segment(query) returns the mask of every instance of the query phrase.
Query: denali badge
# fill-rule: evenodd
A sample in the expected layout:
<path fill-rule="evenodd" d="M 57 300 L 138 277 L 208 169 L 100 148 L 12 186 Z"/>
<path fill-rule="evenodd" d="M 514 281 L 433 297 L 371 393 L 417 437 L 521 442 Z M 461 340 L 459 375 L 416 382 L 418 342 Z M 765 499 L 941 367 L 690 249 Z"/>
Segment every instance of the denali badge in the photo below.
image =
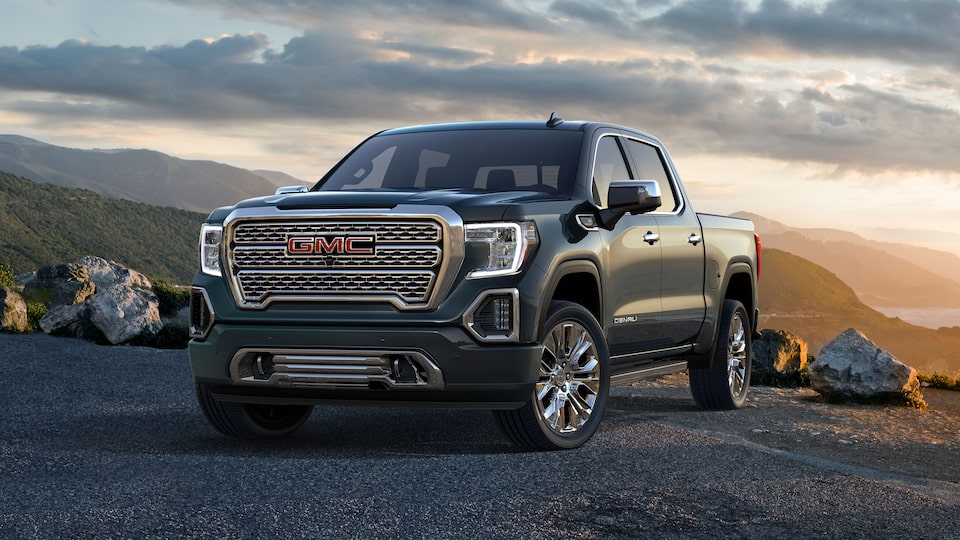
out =
<path fill-rule="evenodd" d="M 372 256 L 376 254 L 376 244 L 374 236 L 343 236 L 332 235 L 314 237 L 310 236 L 298 237 L 288 237 L 286 248 L 287 254 L 292 256 L 315 255 L 340 255 L 363 256 Z"/>

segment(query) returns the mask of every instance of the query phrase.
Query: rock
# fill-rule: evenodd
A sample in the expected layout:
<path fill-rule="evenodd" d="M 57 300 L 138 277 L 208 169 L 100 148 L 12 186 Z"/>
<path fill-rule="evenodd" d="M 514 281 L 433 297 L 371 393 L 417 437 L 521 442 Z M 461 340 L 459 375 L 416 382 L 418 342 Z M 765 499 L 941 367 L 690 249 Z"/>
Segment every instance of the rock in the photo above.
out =
<path fill-rule="evenodd" d="M 887 351 L 881 349 L 856 329 L 850 328 L 822 348 L 819 356 L 808 368 L 812 388 L 829 400 L 836 401 L 888 401 L 904 403 L 922 408 L 926 406 L 922 396 L 916 370 L 902 363 Z"/>
<path fill-rule="evenodd" d="M 79 304 L 94 293 L 96 288 L 95 284 L 90 278 L 89 272 L 84 266 L 74 263 L 54 265 L 41 268 L 37 271 L 35 277 L 24 286 L 23 297 L 31 301 L 41 302 L 49 309 L 56 306 L 61 306 Z"/>
<path fill-rule="evenodd" d="M 785 374 L 799 371 L 807 367 L 808 357 L 808 344 L 800 338 L 788 332 L 780 330 L 763 330 L 759 339 L 754 340 L 752 344 L 753 360 L 752 369 L 756 372 L 774 372 Z"/>
<path fill-rule="evenodd" d="M 20 333 L 29 332 L 31 329 L 28 321 L 26 304 L 20 295 L 13 288 L 0 288 L 0 330 L 8 332 Z"/>
<path fill-rule="evenodd" d="M 113 344 L 125 343 L 135 338 L 145 331 L 155 335 L 163 326 L 159 313 L 159 306 L 156 296 L 144 289 L 136 289 L 120 284 L 116 284 L 108 288 L 99 290 L 88 302 L 90 311 L 90 322 Z"/>
<path fill-rule="evenodd" d="M 95 282 L 97 288 L 105 289 L 115 285 L 122 285 L 129 288 L 152 289 L 152 284 L 144 275 L 134 270 L 125 267 L 113 261 L 108 261 L 100 257 L 84 256 L 75 263 L 82 266 L 86 269 L 91 280 Z"/>
<path fill-rule="evenodd" d="M 90 309 L 87 303 L 71 305 L 56 306 L 48 311 L 39 321 L 40 328 L 47 334 L 70 337 L 90 338 L 96 335 L 95 330 L 90 320 Z"/>
<path fill-rule="evenodd" d="M 89 338 L 105 339 L 114 345 L 128 342 L 144 333 L 155 334 L 163 327 L 159 313 L 159 303 L 149 280 L 142 274 L 111 261 L 96 257 L 87 256 L 80 259 L 75 263 L 46 267 L 39 270 L 36 278 L 27 286 L 37 299 L 47 299 L 49 311 L 39 322 L 44 332 L 53 334 Z"/>

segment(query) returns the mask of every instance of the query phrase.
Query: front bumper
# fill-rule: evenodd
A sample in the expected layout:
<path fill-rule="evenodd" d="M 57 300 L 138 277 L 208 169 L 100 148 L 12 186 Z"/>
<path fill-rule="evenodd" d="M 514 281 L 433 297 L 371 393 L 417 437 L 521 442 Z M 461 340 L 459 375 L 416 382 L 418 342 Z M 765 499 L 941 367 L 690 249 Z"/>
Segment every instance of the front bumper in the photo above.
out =
<path fill-rule="evenodd" d="M 254 403 L 299 403 L 342 402 L 354 404 L 392 404 L 495 408 L 517 408 L 528 400 L 538 378 L 542 346 L 511 343 L 478 345 L 462 327 L 366 327 L 263 325 L 219 323 L 212 327 L 205 341 L 190 341 L 189 352 L 194 377 L 209 387 L 218 399 Z"/>

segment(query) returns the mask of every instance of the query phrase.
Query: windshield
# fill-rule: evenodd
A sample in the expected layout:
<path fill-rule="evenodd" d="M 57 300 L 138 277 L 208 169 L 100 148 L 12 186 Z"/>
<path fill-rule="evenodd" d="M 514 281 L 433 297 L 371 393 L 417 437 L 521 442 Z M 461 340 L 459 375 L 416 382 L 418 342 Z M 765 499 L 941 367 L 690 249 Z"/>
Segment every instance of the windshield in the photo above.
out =
<path fill-rule="evenodd" d="M 503 191 L 534 190 L 567 197 L 571 194 L 579 158 L 582 132 L 576 131 L 506 129 L 500 130 L 483 129 L 473 130 L 417 132 L 377 136 L 368 140 L 359 147 L 314 190 L 323 191 L 396 189 L 407 190 L 455 189 L 483 191 Z"/>

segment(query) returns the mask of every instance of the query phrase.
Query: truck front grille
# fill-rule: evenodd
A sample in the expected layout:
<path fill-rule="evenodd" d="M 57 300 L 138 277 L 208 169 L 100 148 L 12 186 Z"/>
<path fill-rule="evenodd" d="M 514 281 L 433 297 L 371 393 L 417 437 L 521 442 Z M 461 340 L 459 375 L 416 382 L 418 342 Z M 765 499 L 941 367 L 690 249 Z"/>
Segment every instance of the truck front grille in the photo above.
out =
<path fill-rule="evenodd" d="M 434 295 L 445 263 L 444 248 L 447 244 L 447 224 L 442 220 L 427 218 L 378 220 L 335 217 L 319 217 L 310 219 L 282 220 L 274 218 L 263 220 L 252 218 L 230 224 L 226 230 L 228 265 L 238 306 L 257 309 L 275 301 L 315 301 L 319 300 L 388 301 L 403 309 L 428 307 Z"/>

